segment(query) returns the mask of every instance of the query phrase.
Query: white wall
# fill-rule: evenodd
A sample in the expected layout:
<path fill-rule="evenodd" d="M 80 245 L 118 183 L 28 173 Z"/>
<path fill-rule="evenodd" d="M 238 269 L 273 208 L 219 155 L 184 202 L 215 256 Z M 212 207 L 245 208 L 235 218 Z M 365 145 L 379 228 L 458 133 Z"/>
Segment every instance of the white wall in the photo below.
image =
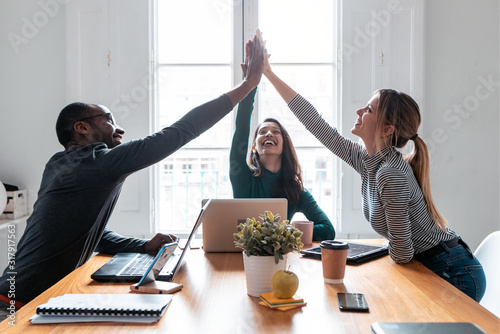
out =
<path fill-rule="evenodd" d="M 432 160 L 431 183 L 436 204 L 443 215 L 448 219 L 451 228 L 461 235 L 474 249 L 489 232 L 500 229 L 499 216 L 499 70 L 499 0 L 482 0 L 478 1 L 466 0 L 433 0 L 426 2 L 426 22 L 425 79 L 426 85 L 423 124 L 425 133 L 423 137 L 428 140 Z M 482 80 L 491 79 L 497 85 L 491 86 L 482 84 Z M 463 110 L 463 115 L 455 110 Z"/>
<path fill-rule="evenodd" d="M 53 17 L 45 13 L 36 0 L 1 0 L 0 6 L 0 180 L 5 183 L 14 184 L 27 189 L 30 209 L 35 201 L 45 163 L 57 151 L 62 149 L 55 134 L 55 123 L 59 112 L 65 104 L 65 63 L 65 17 L 63 8 L 49 10 Z M 9 40 L 9 33 L 26 39 L 15 50 Z M 40 26 L 37 30 L 26 28 L 35 22 Z"/>
<path fill-rule="evenodd" d="M 423 124 L 425 131 L 422 135 L 432 145 L 432 178 L 433 194 L 440 210 L 450 220 L 450 226 L 465 238 L 473 248 L 491 231 L 500 229 L 499 198 L 499 86 L 494 86 L 489 98 L 484 97 L 487 87 L 476 89 L 481 84 L 480 77 L 487 79 L 491 76 L 494 82 L 499 82 L 499 4 L 497 0 L 434 0 L 426 2 L 426 40 L 425 44 L 426 84 Z M 39 3 L 58 3 L 58 0 L 1 0 L 0 8 L 0 180 L 28 189 L 30 209 L 35 201 L 44 165 L 51 155 L 62 148 L 57 142 L 54 127 L 59 110 L 66 104 L 65 57 L 65 15 L 63 10 L 52 7 L 45 23 L 42 8 Z M 31 32 L 26 44 L 20 44 L 17 55 L 7 37 L 10 32 L 23 37 L 23 27 L 26 21 L 33 23 L 37 19 L 40 26 L 37 33 Z M 468 119 L 449 111 L 456 105 L 466 105 L 470 109 Z M 480 102 L 478 106 L 472 105 L 476 101 Z M 457 115 L 462 120 L 458 125 Z"/>

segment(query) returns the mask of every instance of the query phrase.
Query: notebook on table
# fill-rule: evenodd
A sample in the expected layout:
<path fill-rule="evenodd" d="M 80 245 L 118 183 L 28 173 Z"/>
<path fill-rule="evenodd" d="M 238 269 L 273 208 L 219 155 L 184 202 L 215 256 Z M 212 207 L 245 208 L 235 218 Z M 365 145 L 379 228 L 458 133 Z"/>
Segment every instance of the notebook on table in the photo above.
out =
<path fill-rule="evenodd" d="M 61 296 L 50 298 L 48 302 L 37 307 L 35 315 L 30 318 L 32 324 L 64 323 L 83 322 L 133 322 L 148 323 L 157 322 L 164 313 L 172 298 L 170 294 L 156 295 L 128 294 L 66 294 Z"/>
<path fill-rule="evenodd" d="M 376 322 L 371 325 L 372 333 L 377 334 L 433 334 L 437 333 L 442 334 L 487 334 L 483 330 L 473 323 L 463 322 L 452 323 L 450 322 L 424 322 L 420 323 L 412 322 Z"/>
<path fill-rule="evenodd" d="M 347 263 L 352 265 L 359 264 L 375 259 L 388 254 L 388 246 L 366 244 L 362 243 L 348 242 L 349 247 L 347 257 Z M 318 246 L 310 248 L 301 250 L 300 252 L 304 257 L 308 257 L 317 259 L 321 259 L 321 248 Z"/>
<path fill-rule="evenodd" d="M 270 211 L 275 215 L 279 214 L 282 221 L 287 219 L 287 212 L 288 208 L 287 199 L 283 198 L 239 198 L 237 199 L 211 199 L 209 204 L 206 206 L 207 200 L 203 200 L 202 205 L 206 207 L 202 220 L 203 250 L 206 252 L 242 252 L 242 249 L 235 246 L 233 234 L 239 232 L 238 225 L 245 222 L 247 218 L 255 217 L 259 221 L 259 216 L 263 215 L 266 211 Z"/>
<path fill-rule="evenodd" d="M 92 274 L 91 278 L 97 281 L 104 282 L 138 282 L 152 265 L 156 257 L 152 255 L 143 253 L 118 253 Z M 155 273 L 155 280 L 161 281 L 172 282 L 181 265 L 185 254 L 189 248 L 191 242 L 195 235 L 198 228 L 201 223 L 201 218 L 206 207 L 209 203 L 207 201 L 207 205 L 202 208 L 186 242 L 182 251 L 177 247 L 162 267 L 159 272 Z"/>

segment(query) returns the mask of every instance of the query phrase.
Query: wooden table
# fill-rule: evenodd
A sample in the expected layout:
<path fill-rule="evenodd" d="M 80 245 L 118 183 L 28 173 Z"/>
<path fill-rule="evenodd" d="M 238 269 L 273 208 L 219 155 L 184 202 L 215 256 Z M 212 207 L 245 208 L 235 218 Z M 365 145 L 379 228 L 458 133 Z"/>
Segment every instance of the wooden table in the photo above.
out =
<path fill-rule="evenodd" d="M 326 330 L 330 333 L 371 333 L 370 326 L 374 322 L 474 322 L 488 333 L 500 333 L 500 320 L 490 312 L 443 280 L 416 261 L 403 265 L 395 264 L 388 256 L 357 266 L 347 266 L 344 284 L 330 285 L 323 282 L 321 261 L 302 258 L 297 254 L 290 260 L 291 270 L 298 274 L 300 281 L 298 293 L 308 303 L 306 307 L 285 312 L 268 309 L 257 304 L 260 299 L 246 295 L 246 286 L 241 253 L 218 253 L 206 254 L 200 249 L 188 251 L 185 262 L 176 280 L 184 285 L 183 289 L 175 294 L 169 307 L 160 321 L 154 324 L 89 323 L 85 324 L 31 325 L 29 319 L 35 312 L 35 307 L 46 302 L 49 298 L 67 293 L 129 293 L 129 285 L 120 283 L 99 283 L 90 279 L 90 275 L 111 257 L 102 255 L 96 256 L 39 296 L 15 314 L 16 318 L 15 327 L 8 324 L 9 318 L 0 324 L 0 333 L 100 333 L 123 332 L 210 333 L 302 333 L 310 331 Z M 336 297 L 336 292 L 357 292 L 364 293 L 370 308 L 370 313 L 340 312 Z"/>

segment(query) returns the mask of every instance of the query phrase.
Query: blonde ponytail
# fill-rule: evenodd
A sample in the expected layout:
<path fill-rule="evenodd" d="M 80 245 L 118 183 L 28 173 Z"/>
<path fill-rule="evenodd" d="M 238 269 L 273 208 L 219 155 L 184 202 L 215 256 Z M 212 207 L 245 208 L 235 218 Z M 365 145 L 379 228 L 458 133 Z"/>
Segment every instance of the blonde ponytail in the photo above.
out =
<path fill-rule="evenodd" d="M 442 230 L 446 230 L 447 221 L 438 211 L 434 203 L 431 192 L 430 181 L 430 161 L 427 146 L 421 138 L 417 136 L 414 140 L 414 150 L 411 154 L 405 155 L 405 160 L 409 163 L 420 186 L 431 218 Z"/>
<path fill-rule="evenodd" d="M 381 131 L 385 126 L 390 125 L 394 126 L 394 131 L 390 136 L 386 138 L 386 144 L 398 148 L 402 148 L 407 144 L 409 140 L 413 140 L 414 144 L 414 151 L 410 154 L 404 156 L 405 160 L 409 163 L 420 186 L 431 218 L 441 229 L 445 230 L 447 222 L 445 218 L 439 213 L 433 201 L 430 186 L 430 160 L 427 146 L 423 140 L 416 134 L 421 121 L 419 108 L 417 103 L 407 94 L 390 89 L 380 89 L 375 92 L 379 97 L 377 112 L 377 128 Z"/>

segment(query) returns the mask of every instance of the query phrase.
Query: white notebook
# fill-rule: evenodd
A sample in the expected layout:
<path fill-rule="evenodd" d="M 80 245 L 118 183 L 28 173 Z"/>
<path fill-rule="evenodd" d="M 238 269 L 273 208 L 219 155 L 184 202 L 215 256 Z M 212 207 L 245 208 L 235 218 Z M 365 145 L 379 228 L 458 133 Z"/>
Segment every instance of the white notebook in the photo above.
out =
<path fill-rule="evenodd" d="M 81 322 L 103 322 L 107 321 L 118 322 L 140 322 L 145 323 L 157 322 L 164 313 L 172 298 L 172 294 L 160 294 L 156 295 L 140 294 L 64 294 L 66 295 L 52 298 L 45 304 L 39 305 L 36 310 L 36 314 L 30 318 L 32 324 L 58 323 Z"/>

